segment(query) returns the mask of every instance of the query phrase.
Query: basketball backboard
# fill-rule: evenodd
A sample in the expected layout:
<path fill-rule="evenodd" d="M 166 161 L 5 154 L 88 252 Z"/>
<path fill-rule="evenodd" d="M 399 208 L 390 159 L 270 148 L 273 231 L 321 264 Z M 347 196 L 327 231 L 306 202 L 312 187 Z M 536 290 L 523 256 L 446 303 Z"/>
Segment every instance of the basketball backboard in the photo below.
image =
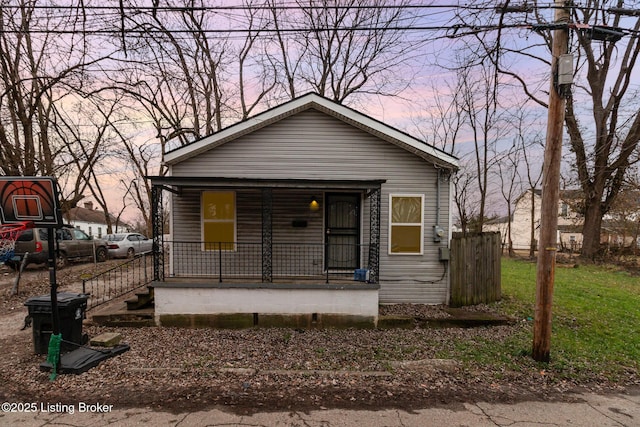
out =
<path fill-rule="evenodd" d="M 0 219 L 3 224 L 30 221 L 36 226 L 51 227 L 62 227 L 62 217 L 60 211 L 56 180 L 52 177 L 4 176 L 0 176 Z"/>

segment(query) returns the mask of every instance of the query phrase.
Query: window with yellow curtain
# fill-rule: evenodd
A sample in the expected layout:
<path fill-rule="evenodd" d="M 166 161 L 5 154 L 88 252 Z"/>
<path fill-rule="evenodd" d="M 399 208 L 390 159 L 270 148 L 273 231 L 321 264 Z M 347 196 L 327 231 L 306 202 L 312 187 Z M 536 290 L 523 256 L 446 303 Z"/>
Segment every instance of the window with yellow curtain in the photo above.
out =
<path fill-rule="evenodd" d="M 235 192 L 231 191 L 203 191 L 201 204 L 202 208 L 202 235 L 204 243 L 203 250 L 234 250 L 236 237 L 236 213 Z"/>
<path fill-rule="evenodd" d="M 390 209 L 389 254 L 423 254 L 423 213 L 424 195 L 406 194 L 392 194 L 390 197 Z"/>

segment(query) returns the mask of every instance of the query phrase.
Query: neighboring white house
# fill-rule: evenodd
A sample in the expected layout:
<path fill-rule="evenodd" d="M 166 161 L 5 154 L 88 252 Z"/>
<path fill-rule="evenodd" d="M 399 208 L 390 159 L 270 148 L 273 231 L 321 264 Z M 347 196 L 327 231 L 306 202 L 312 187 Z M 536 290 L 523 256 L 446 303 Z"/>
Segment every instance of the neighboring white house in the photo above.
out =
<path fill-rule="evenodd" d="M 307 94 L 164 155 L 169 175 L 150 178 L 153 188 L 154 237 L 162 236 L 162 194 L 170 198 L 171 242 L 164 242 L 170 258 L 155 256 L 155 316 L 159 324 L 213 325 L 221 319 L 245 319 L 246 324 L 264 324 L 263 320 L 286 317 L 296 324 L 322 324 L 328 322 L 376 322 L 380 303 L 447 303 L 449 298 L 448 245 L 451 227 L 451 176 L 458 168 L 457 158 L 372 118 L 316 94 Z"/>
<path fill-rule="evenodd" d="M 542 194 L 540 189 L 529 189 L 520 195 L 515 201 L 511 218 L 503 217 L 485 223 L 484 231 L 500 231 L 504 249 L 508 248 L 508 225 L 511 221 L 511 240 L 514 250 L 529 250 L 532 243 L 531 235 L 533 230 L 533 243 L 537 250 L 537 243 L 540 232 L 540 225 Z M 580 193 L 576 190 L 561 190 L 558 211 L 558 243 L 560 248 L 568 250 L 579 250 L 583 240 L 582 229 L 583 217 L 572 208 L 580 198 Z"/>
<path fill-rule="evenodd" d="M 104 212 L 99 210 L 94 209 L 93 202 L 84 202 L 83 207 L 78 207 L 71 208 L 68 212 L 64 214 L 64 219 L 65 223 L 69 224 L 83 231 L 89 235 L 97 238 L 101 238 L 107 234 L 107 225 Z M 121 232 L 126 232 L 131 231 L 131 226 L 125 223 L 116 221 L 115 217 L 111 216 L 112 228 L 112 233 Z"/>
<path fill-rule="evenodd" d="M 620 193 L 617 205 L 603 217 L 600 240 L 601 244 L 610 248 L 615 247 L 640 247 L 640 241 L 637 237 L 640 233 L 640 192 L 631 190 Z M 531 242 L 531 232 L 532 226 L 534 231 L 534 243 L 537 251 L 537 243 L 539 235 L 541 204 L 541 189 L 526 191 L 515 200 L 511 221 L 511 236 L 514 250 L 529 250 Z M 561 190 L 559 195 L 558 222 L 557 240 L 559 249 L 566 251 L 580 251 L 583 240 L 582 233 L 584 218 L 575 208 L 580 205 L 583 200 L 582 192 L 578 190 Z M 486 222 L 483 231 L 500 231 L 504 249 L 508 248 L 508 230 L 509 218 L 503 217 Z M 532 204 L 533 208 L 533 226 L 531 220 L 532 216 Z"/>

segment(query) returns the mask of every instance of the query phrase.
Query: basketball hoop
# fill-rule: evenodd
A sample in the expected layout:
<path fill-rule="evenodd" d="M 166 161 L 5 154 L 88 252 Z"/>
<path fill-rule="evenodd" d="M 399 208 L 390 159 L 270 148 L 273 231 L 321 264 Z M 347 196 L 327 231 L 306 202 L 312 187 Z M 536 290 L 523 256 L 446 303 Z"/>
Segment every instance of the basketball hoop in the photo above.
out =
<path fill-rule="evenodd" d="M 0 225 L 0 262 L 5 262 L 11 260 L 14 255 L 16 241 L 22 232 L 29 228 L 33 228 L 33 222 L 27 221 L 13 224 L 4 224 Z"/>

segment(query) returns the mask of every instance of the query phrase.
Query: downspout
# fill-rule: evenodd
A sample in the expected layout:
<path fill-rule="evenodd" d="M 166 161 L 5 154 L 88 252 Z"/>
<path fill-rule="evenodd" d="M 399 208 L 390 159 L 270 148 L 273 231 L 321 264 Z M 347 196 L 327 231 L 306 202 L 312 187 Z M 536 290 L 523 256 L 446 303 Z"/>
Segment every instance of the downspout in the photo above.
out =
<path fill-rule="evenodd" d="M 441 183 L 441 172 L 438 168 L 437 178 L 437 182 L 436 201 L 436 228 L 439 224 L 440 220 L 440 195 L 441 187 L 440 189 Z"/>
<path fill-rule="evenodd" d="M 440 243 L 444 234 L 444 229 L 440 225 L 440 213 L 441 205 L 440 207 L 441 179 L 441 175 L 443 170 L 435 166 L 437 171 L 436 192 L 436 215 L 435 224 L 433 227 L 433 239 L 434 243 Z"/>

